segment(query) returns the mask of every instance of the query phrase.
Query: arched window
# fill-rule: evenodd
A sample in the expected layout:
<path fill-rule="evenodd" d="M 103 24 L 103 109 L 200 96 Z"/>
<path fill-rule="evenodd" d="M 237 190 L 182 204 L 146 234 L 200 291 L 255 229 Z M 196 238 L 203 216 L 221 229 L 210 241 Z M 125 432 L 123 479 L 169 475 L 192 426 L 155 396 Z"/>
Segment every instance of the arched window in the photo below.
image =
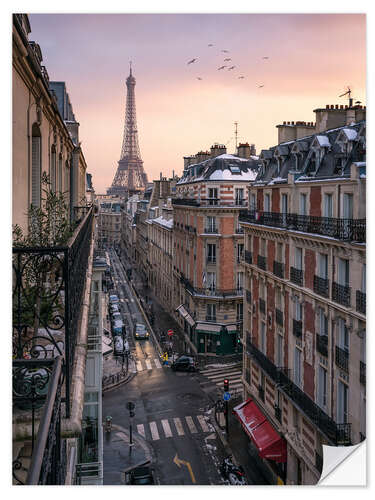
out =
<path fill-rule="evenodd" d="M 56 193 L 56 150 L 55 145 L 52 145 L 51 149 L 50 168 L 50 176 L 51 190 Z"/>
<path fill-rule="evenodd" d="M 59 156 L 58 167 L 58 179 L 57 190 L 59 193 L 63 192 L 63 188 L 62 175 L 63 177 L 62 168 L 62 155 L 60 152 Z"/>
<path fill-rule="evenodd" d="M 32 173 L 32 191 L 31 202 L 34 207 L 40 207 L 41 203 L 41 136 L 39 127 L 35 122 L 32 127 L 31 161 L 32 163 L 31 167 Z"/>

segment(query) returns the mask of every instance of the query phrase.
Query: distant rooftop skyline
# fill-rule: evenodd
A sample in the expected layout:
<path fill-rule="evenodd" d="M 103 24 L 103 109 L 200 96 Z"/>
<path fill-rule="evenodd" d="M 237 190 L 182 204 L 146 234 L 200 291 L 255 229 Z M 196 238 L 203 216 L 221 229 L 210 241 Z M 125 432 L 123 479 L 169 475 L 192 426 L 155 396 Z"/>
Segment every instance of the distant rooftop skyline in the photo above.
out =
<path fill-rule="evenodd" d="M 144 166 L 150 180 L 158 179 L 160 174 L 171 176 L 173 170 L 180 176 L 183 169 L 183 157 L 208 149 L 215 142 L 226 144 L 228 153 L 234 153 L 234 122 L 238 121 L 238 141 L 256 144 L 257 153 L 278 143 L 276 125 L 286 121 L 314 121 L 313 110 L 329 104 L 348 104 L 347 98 L 338 98 L 350 84 L 354 99 L 366 104 L 366 16 L 361 14 L 34 14 L 29 16 L 32 31 L 28 38 L 41 46 L 43 61 L 51 80 L 65 81 L 76 118 L 80 124 L 80 140 L 96 192 L 104 192 L 111 184 L 120 156 L 125 115 L 126 79 L 129 74 L 129 60 L 136 80 L 136 97 L 139 140 Z"/>

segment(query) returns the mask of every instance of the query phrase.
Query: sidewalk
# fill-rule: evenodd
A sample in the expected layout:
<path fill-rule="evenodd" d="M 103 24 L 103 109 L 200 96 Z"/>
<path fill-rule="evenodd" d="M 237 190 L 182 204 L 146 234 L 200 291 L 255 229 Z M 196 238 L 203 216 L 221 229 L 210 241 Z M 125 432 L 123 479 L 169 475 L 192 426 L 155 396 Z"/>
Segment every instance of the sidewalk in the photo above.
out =
<path fill-rule="evenodd" d="M 136 467 L 146 463 L 152 461 L 152 450 L 143 438 L 133 432 L 133 446 L 129 447 L 129 431 L 123 427 L 113 424 L 111 433 L 106 433 L 103 428 L 103 448 L 105 459 L 103 466 L 104 479 L 103 482 L 104 485 L 123 485 L 125 482 L 125 472 Z"/>

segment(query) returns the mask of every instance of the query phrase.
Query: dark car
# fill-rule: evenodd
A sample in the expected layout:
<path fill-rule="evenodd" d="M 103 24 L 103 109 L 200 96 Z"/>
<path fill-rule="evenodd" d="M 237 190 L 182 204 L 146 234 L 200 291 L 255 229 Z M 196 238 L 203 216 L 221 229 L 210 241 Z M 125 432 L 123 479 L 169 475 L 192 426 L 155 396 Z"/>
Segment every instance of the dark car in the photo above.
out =
<path fill-rule="evenodd" d="M 149 339 L 149 333 L 146 328 L 144 324 L 138 323 L 135 326 L 134 332 L 136 340 L 147 339 Z"/>
<path fill-rule="evenodd" d="M 130 485 L 151 485 L 155 484 L 153 469 L 147 466 L 142 466 L 131 470 L 125 473 L 125 484 Z"/>
<path fill-rule="evenodd" d="M 192 372 L 197 370 L 195 369 L 197 369 L 195 360 L 191 357 L 189 356 L 180 356 L 178 359 L 173 362 L 171 366 L 172 370 L 177 371 L 185 371 Z"/>

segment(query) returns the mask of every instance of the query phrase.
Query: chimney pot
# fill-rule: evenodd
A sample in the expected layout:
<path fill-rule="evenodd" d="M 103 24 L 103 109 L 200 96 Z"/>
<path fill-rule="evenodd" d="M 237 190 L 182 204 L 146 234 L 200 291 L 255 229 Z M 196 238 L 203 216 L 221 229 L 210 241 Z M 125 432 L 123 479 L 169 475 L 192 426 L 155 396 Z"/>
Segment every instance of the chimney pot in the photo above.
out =
<path fill-rule="evenodd" d="M 292 125 L 294 125 L 294 121 L 292 121 Z"/>
<path fill-rule="evenodd" d="M 286 121 L 283 121 L 283 125 L 286 125 Z"/>
<path fill-rule="evenodd" d="M 290 125 L 290 121 L 288 121 L 287 124 Z"/>
<path fill-rule="evenodd" d="M 329 104 L 326 104 L 326 109 L 329 109 Z"/>
<path fill-rule="evenodd" d="M 335 109 L 339 109 L 339 105 L 337 103 L 335 106 Z"/>
<path fill-rule="evenodd" d="M 334 109 L 334 105 L 331 105 L 331 109 Z"/>

